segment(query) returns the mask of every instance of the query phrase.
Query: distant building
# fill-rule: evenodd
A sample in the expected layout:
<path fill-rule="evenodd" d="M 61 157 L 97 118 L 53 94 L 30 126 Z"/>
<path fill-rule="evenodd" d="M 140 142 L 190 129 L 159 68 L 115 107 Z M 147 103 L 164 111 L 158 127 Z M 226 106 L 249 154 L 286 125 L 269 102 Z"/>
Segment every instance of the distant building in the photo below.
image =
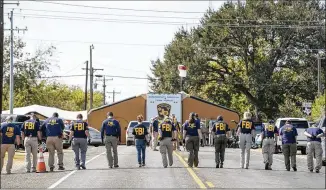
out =
<path fill-rule="evenodd" d="M 114 117 L 120 122 L 122 133 L 121 140 L 123 144 L 125 140 L 126 130 L 128 125 L 130 121 L 135 121 L 137 116 L 141 113 L 146 119 L 146 108 L 147 94 L 142 95 L 136 96 L 117 102 L 94 109 L 90 110 L 88 114 L 88 122 L 90 126 L 99 130 L 100 130 L 102 122 L 106 117 L 108 112 L 112 111 L 114 113 Z M 232 129 L 236 127 L 235 123 L 230 121 L 233 120 L 239 122 L 240 118 L 239 114 L 235 111 L 227 108 L 204 100 L 196 97 L 183 94 L 182 97 L 182 122 L 188 119 L 188 117 L 191 112 L 195 112 L 199 114 L 199 117 L 207 122 L 210 120 L 215 120 L 218 115 L 222 115 L 224 119 L 229 125 Z"/>

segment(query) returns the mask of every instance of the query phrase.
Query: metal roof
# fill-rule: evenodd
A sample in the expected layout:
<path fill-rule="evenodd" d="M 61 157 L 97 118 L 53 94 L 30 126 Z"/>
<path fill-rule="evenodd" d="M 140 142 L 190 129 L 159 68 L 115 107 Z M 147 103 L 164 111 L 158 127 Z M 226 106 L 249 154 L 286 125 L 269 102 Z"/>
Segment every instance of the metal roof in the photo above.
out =
<path fill-rule="evenodd" d="M 13 114 L 20 115 L 25 115 L 31 113 L 38 113 L 46 117 L 52 117 L 53 112 L 57 112 L 59 115 L 59 117 L 65 120 L 75 120 L 77 116 L 77 114 L 82 114 L 85 119 L 87 118 L 87 111 L 68 111 L 60 109 L 53 107 L 49 107 L 38 105 L 32 105 L 30 106 L 14 108 L 13 110 Z M 8 110 L 6 110 L 1 112 L 4 114 L 10 114 L 10 111 Z"/>

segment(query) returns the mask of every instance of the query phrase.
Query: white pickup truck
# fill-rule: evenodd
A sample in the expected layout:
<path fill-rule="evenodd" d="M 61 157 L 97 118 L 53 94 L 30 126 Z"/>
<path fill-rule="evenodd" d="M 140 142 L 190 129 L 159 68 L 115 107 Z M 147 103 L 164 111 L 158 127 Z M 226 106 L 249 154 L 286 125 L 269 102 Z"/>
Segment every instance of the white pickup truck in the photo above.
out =
<path fill-rule="evenodd" d="M 275 124 L 279 131 L 282 126 L 284 126 L 286 121 L 290 120 L 292 125 L 297 129 L 298 136 L 297 137 L 297 149 L 300 150 L 303 155 L 306 154 L 307 138 L 304 134 L 305 131 L 308 127 L 309 129 L 309 123 L 307 119 L 303 118 L 280 118 L 276 120 Z M 278 138 L 276 153 L 278 152 L 282 152 L 282 143 L 280 138 Z"/>

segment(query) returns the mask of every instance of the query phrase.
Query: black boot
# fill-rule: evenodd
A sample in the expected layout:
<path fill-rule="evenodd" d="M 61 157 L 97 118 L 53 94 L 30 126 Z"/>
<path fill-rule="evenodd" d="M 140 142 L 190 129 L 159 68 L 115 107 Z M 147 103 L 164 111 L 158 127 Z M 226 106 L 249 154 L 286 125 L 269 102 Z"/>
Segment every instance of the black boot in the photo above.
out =
<path fill-rule="evenodd" d="M 216 164 L 216 168 L 219 168 L 219 164 Z"/>
<path fill-rule="evenodd" d="M 268 169 L 269 164 L 267 163 L 265 163 L 265 170 L 269 170 Z"/>
<path fill-rule="evenodd" d="M 223 168 L 223 163 L 221 163 L 220 166 L 220 168 Z"/>

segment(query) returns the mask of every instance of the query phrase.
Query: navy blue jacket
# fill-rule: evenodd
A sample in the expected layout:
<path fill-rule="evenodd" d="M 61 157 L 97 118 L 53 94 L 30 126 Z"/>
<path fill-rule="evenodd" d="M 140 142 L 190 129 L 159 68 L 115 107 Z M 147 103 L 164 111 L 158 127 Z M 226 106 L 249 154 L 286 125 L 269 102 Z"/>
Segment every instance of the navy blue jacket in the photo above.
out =
<path fill-rule="evenodd" d="M 49 118 L 42 124 L 41 129 L 42 131 L 42 128 L 45 128 L 47 138 L 48 137 L 61 136 L 63 133 L 64 127 L 65 129 L 64 123 L 61 119 L 54 117 L 50 117 L 52 118 Z"/>
<path fill-rule="evenodd" d="M 315 137 L 319 135 L 319 134 L 323 134 L 323 130 L 319 128 L 315 127 L 311 127 L 307 129 L 306 128 L 306 132 L 310 134 L 310 135 L 314 135 Z M 321 142 L 321 138 L 315 138 L 307 137 L 307 140 L 308 142 L 315 141 Z"/>
<path fill-rule="evenodd" d="M 231 131 L 230 130 L 228 126 L 229 125 L 222 121 L 216 121 L 218 122 L 214 123 L 212 130 L 215 134 L 216 135 L 226 134 L 227 131 Z"/>
<path fill-rule="evenodd" d="M 252 121 L 253 120 L 241 120 L 238 125 L 239 125 L 241 132 L 241 133 L 246 134 L 251 134 L 251 131 L 255 129 L 255 127 Z"/>
<path fill-rule="evenodd" d="M 30 119 L 26 121 L 22 124 L 21 131 L 25 133 L 24 134 L 26 137 L 31 135 L 33 137 L 37 137 L 37 132 L 40 131 L 40 123 L 35 120 L 31 119 Z"/>
<path fill-rule="evenodd" d="M 199 136 L 198 131 L 199 128 L 200 130 L 200 120 L 195 120 L 195 122 L 193 123 L 189 123 L 189 121 L 187 121 L 184 123 L 183 130 L 187 131 L 186 132 L 186 135 L 189 136 Z"/>
<path fill-rule="evenodd" d="M 132 133 L 135 137 L 135 139 L 146 139 L 145 136 L 149 134 L 148 133 L 146 126 L 143 125 L 145 124 L 139 123 L 141 124 L 137 124 L 133 129 L 133 132 Z"/>
<path fill-rule="evenodd" d="M 172 122 L 170 121 L 165 121 L 161 123 L 159 127 L 159 133 L 161 137 L 172 137 L 173 134 L 172 134 L 175 130 L 176 132 L 176 129 Z"/>
<path fill-rule="evenodd" d="M 70 128 L 70 130 L 74 132 L 74 136 L 72 137 L 77 138 L 87 138 L 85 131 L 90 129 L 88 129 L 88 124 L 86 122 L 78 120 L 79 121 L 72 122 L 72 124 Z"/>
<path fill-rule="evenodd" d="M 1 131 L 0 131 L 2 134 L 2 140 L 1 144 L 15 144 L 15 142 L 16 136 L 20 136 L 20 129 L 18 127 L 11 123 L 5 123 L 1 124 Z"/>
<path fill-rule="evenodd" d="M 120 125 L 118 121 L 112 118 L 107 118 L 109 119 L 104 120 L 102 124 L 101 131 L 101 137 L 103 141 L 104 135 L 109 136 L 115 136 L 120 138 L 121 134 L 121 130 Z"/>

